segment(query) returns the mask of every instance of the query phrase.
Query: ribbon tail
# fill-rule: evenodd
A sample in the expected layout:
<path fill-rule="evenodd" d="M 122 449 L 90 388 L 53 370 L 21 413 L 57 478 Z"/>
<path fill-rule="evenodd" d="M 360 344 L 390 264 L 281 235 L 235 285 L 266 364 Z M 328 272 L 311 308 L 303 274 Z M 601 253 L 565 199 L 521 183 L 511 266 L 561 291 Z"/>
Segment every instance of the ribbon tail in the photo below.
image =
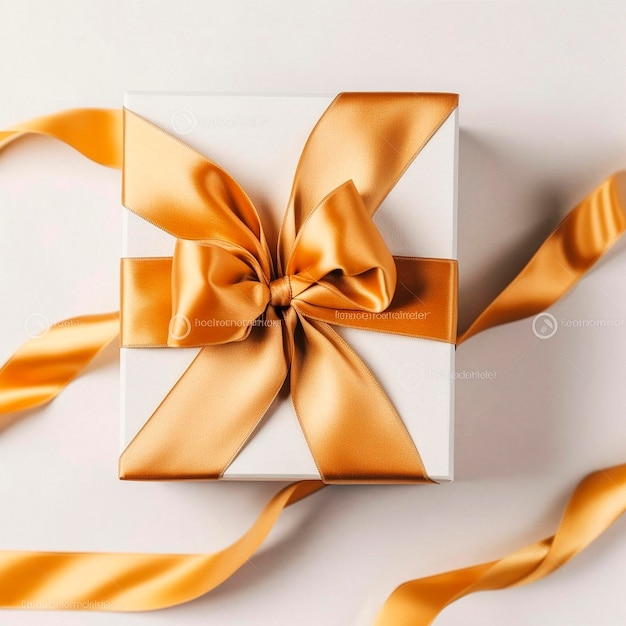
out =
<path fill-rule="evenodd" d="M 291 373 L 293 404 L 311 452 L 324 482 L 331 483 L 371 482 L 384 483 L 429 481 L 419 453 L 398 413 L 376 379 L 363 362 L 328 324 L 301 317 L 296 333 Z"/>
<path fill-rule="evenodd" d="M 608 250 L 626 230 L 626 170 L 615 174 L 607 179 L 582 202 L 571 211 L 541 246 L 523 269 L 505 289 L 486 308 L 462 335 L 458 338 L 457 345 L 478 333 L 494 326 L 511 322 L 540 313 L 567 293 Z"/>
<path fill-rule="evenodd" d="M 33 408 L 44 404 L 52 400 L 73 380 L 79 375 L 98 353 L 119 336 L 119 313 L 114 313 L 76 317 L 58 323 L 45 330 L 40 337 L 31 338 L 14 353 L 0 370 L 0 415 Z"/>
<path fill-rule="evenodd" d="M 122 145 L 122 111 L 115 109 L 72 109 L 44 116 L 19 124 L 5 131 L 0 131 L 0 150 L 15 140 L 27 134 L 37 134 L 49 136 L 64 142 L 91 160 L 102 165 L 117 169 L 121 169 L 123 152 Z"/>
<path fill-rule="evenodd" d="M 429 626 L 444 608 L 456 600 L 474 592 L 499 589 L 527 584 L 534 582 L 553 572 L 588 546 L 612 524 L 626 509 L 626 464 L 591 473 L 578 486 L 571 498 L 555 535 L 519 550 L 499 560 L 437 575 L 406 582 L 398 587 L 385 602 L 373 626 Z"/>
<path fill-rule="evenodd" d="M 323 485 L 318 481 L 301 481 L 287 486 L 272 498 L 250 529 L 230 546 L 214 554 L 167 554 L 28 552 L 0 551 L 0 604 L 1 608 L 118 611 L 140 611 L 160 609 L 184 603 L 204 595 L 229 578 L 249 560 L 268 535 L 284 508 L 319 490 Z"/>
<path fill-rule="evenodd" d="M 119 467 L 120 478 L 138 480 L 187 479 L 219 479 L 254 432 L 280 390 L 288 373 L 281 321 L 269 311 L 263 325 L 253 327 L 247 340 L 202 348 L 192 363 L 121 455 Z"/>

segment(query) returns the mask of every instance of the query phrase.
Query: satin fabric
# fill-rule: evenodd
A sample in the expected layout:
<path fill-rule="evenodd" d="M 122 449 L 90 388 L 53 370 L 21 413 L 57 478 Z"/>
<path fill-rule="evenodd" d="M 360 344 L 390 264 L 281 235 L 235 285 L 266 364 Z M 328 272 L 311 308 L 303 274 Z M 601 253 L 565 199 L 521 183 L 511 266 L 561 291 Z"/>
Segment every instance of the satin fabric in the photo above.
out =
<path fill-rule="evenodd" d="M 240 283 L 233 284 L 232 274 L 225 280 L 229 263 L 234 261 L 231 256 L 225 266 L 223 260 L 215 264 L 215 270 L 196 271 L 204 266 L 205 258 L 185 268 L 185 277 L 197 272 L 196 280 L 200 282 L 211 276 L 215 295 L 210 312 L 203 317 L 204 306 L 196 313 L 176 309 L 176 315 L 184 315 L 181 319 L 172 316 L 172 258 L 123 258 L 121 262 L 121 299 L 124 313 L 121 317 L 120 338 L 122 347 L 166 347 L 170 345 L 201 345 L 208 340 L 215 344 L 245 339 L 256 324 L 254 315 L 265 310 L 268 300 L 275 306 L 284 306 L 276 293 L 280 280 L 272 281 L 272 289 L 260 283 L 245 291 Z M 299 312 L 307 318 L 339 326 L 384 332 L 454 343 L 456 335 L 457 263 L 448 259 L 394 257 L 397 280 L 391 303 L 381 314 L 344 308 L 345 302 L 337 302 L 343 306 L 336 309 L 309 304 L 306 298 L 299 298 L 297 304 Z M 210 331 L 202 326 L 192 329 L 187 322 L 197 316 L 213 321 L 233 319 L 237 324 L 220 326 L 216 324 Z M 286 290 L 292 295 L 291 281 L 283 279 Z M 170 328 L 173 319 L 180 322 L 180 328 Z M 234 273 L 238 272 L 236 260 L 230 270 Z M 219 255 L 219 249 L 214 248 L 208 254 Z M 237 307 L 235 314 L 233 304 L 230 300 L 231 296 Z M 150 325 L 141 322 L 150 319 Z"/>
<path fill-rule="evenodd" d="M 33 119 L 0 132 L 0 151 L 16 139 L 31 134 L 47 136 L 60 140 L 72 147 L 94 162 L 116 169 L 120 169 L 122 165 L 123 144 L 122 123 L 122 111 L 117 109 L 93 109 L 82 108 L 63 111 Z"/>
<path fill-rule="evenodd" d="M 322 487 L 322 483 L 300 482 L 286 488 L 271 501 L 250 531 L 231 547 L 215 555 L 163 555 L 0 551 L 0 606 L 8 608 L 39 608 L 72 610 L 139 611 L 166 607 L 182 603 L 207 592 L 234 573 L 256 549 L 284 507 Z M 586 478 L 575 491 L 555 535 L 497 561 L 405 583 L 396 590 L 384 605 L 376 621 L 376 626 L 425 626 L 431 623 L 446 605 L 474 591 L 503 588 L 535 581 L 550 573 L 587 546 L 626 509 L 626 465 L 598 471 Z M 515 280 L 487 309 L 460 339 L 464 340 L 487 327 L 515 319 L 535 310 L 536 305 L 526 308 L 524 302 L 542 302 L 550 304 L 583 275 L 593 261 L 604 253 L 623 232 L 625 208 L 624 172 L 611 177 L 578 207 L 578 215 L 588 216 L 589 220 L 576 218 L 579 229 L 560 225 L 527 265 L 533 270 Z M 0 390 L 13 390 L 0 396 L 0 408 L 6 413 L 12 407 L 33 407 L 52 399 L 61 390 L 54 385 L 46 392 L 46 375 L 41 379 L 35 374 L 24 384 L 17 375 L 5 379 L 7 366 L 0 372 Z M 561 252 L 572 261 L 573 280 L 549 280 L 547 289 L 541 280 L 527 280 L 539 268 L 548 268 L 548 276 L 555 276 L 550 269 L 554 262 L 563 260 Z M 92 141 L 98 143 L 100 130 L 104 142 L 109 132 L 119 132 L 119 118 L 106 116 L 104 127 L 93 127 Z M 49 356 L 63 360 L 64 349 L 71 349 L 75 337 L 68 337 L 63 347 L 61 341 L 49 346 Z M 96 318 L 84 322 L 96 329 L 109 327 L 112 320 Z M 71 378 L 80 373 L 82 360 L 69 359 L 75 363 Z M 2 135 L 4 143 L 18 135 L 18 130 Z M 100 342 L 95 330 L 90 345 L 95 350 Z M 100 339 L 101 348 L 110 338 L 105 332 Z M 50 334 L 67 327 L 59 325 L 51 327 Z M 84 343 L 86 325 L 81 330 L 82 339 L 77 345 Z M 586 232 L 585 223 L 598 225 Z M 281 286 L 275 300 L 282 301 Z M 40 391 L 29 394 L 31 384 Z"/>
<path fill-rule="evenodd" d="M 620 172 L 608 178 L 568 214 L 541 246 L 517 276 L 459 337 L 457 344 L 490 327 L 514 321 L 540 313 L 569 291 L 578 281 L 610 248 L 626 229 L 626 173 Z"/>
<path fill-rule="evenodd" d="M 122 346 L 199 347 L 203 348 L 123 452 L 119 464 L 121 478 L 138 480 L 220 478 L 253 435 L 288 377 L 295 412 L 322 480 L 327 483 L 428 482 L 422 459 L 396 409 L 364 363 L 330 326 L 337 319 L 349 326 L 453 342 L 456 313 L 456 261 L 401 258 L 402 276 L 372 219 L 380 203 L 424 145 L 458 105 L 456 94 L 340 94 L 322 115 L 303 149 L 279 238 L 276 264 L 268 248 L 261 220 L 250 199 L 229 173 L 173 136 L 130 111 L 125 111 L 125 147 L 123 177 L 123 202 L 130 210 L 178 239 L 169 269 L 166 259 L 129 259 L 122 263 Z M 423 324 L 418 315 L 430 310 L 431 324 Z M 360 326 L 349 323 L 352 315 L 362 319 Z"/>
<path fill-rule="evenodd" d="M 119 332 L 119 313 L 109 313 L 99 315 L 79 316 L 51 326 L 42 336 L 30 339 L 18 349 L 0 370 L 0 415 L 28 409 L 48 402 L 84 370 L 98 353 L 118 338 Z"/>
<path fill-rule="evenodd" d="M 61 321 L 51 325 L 43 337 L 31 338 L 0 368 L 0 415 L 41 406 L 55 398 L 75 377 L 79 375 L 97 354 L 119 337 L 119 313 L 114 312 L 106 314 L 83 316 Z M 94 162 L 113 168 L 121 169 L 123 157 L 122 111 L 106 109 L 74 109 L 45 116 L 19 124 L 0 133 L 0 151 L 16 140 L 30 134 L 48 136 L 64 142 Z"/>
<path fill-rule="evenodd" d="M 159 609 L 183 603 L 203 595 L 223 582 L 248 561 L 272 529 L 282 510 L 323 487 L 320 481 L 304 481 L 289 485 L 274 496 L 248 531 L 230 546 L 214 554 L 153 554 L 125 553 L 0 551 L 0 608 L 58 610 L 141 611 Z"/>
<path fill-rule="evenodd" d="M 550 574 L 583 550 L 608 528 L 626 509 L 626 464 L 591 473 L 576 488 L 563 514 L 559 527 L 554 535 L 518 550 L 499 560 L 406 582 L 398 587 L 386 601 L 374 622 L 374 626 L 426 626 L 432 624 L 445 607 L 471 593 L 508 588 L 532 583 Z"/>

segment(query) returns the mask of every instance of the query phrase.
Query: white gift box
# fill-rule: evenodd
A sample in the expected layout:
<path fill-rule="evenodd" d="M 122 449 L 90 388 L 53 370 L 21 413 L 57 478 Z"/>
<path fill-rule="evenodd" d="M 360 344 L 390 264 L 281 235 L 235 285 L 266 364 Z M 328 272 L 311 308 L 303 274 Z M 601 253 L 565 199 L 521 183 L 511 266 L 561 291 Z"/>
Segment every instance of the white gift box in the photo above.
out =
<path fill-rule="evenodd" d="M 276 238 L 289 195 L 296 166 L 307 137 L 334 97 L 330 96 L 263 96 L 132 92 L 125 95 L 125 107 L 181 139 L 225 168 L 243 187 L 256 206 L 270 241 Z M 450 481 L 453 477 L 454 344 L 334 326 L 375 375 L 400 414 L 419 451 L 429 476 L 435 481 Z M 374 219 L 393 255 L 456 259 L 456 207 L 458 118 L 456 109 L 428 142 L 382 204 Z M 255 434 L 224 473 L 224 480 L 278 480 L 319 479 L 319 474 L 302 433 L 289 397 L 277 401 Z M 121 348 L 122 450 L 130 443 L 198 353 L 198 348 Z M 124 208 L 123 229 L 123 255 L 127 257 L 172 256 L 176 239 Z"/>

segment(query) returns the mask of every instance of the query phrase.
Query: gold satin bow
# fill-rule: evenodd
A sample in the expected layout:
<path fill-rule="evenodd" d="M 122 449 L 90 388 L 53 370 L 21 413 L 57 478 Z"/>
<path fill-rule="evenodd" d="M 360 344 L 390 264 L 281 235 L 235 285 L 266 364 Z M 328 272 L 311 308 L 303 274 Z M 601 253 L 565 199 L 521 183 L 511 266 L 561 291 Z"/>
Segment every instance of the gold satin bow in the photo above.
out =
<path fill-rule="evenodd" d="M 340 94 L 315 126 L 302 154 L 278 243 L 277 263 L 273 262 L 257 210 L 236 181 L 218 165 L 132 112 L 125 111 L 124 203 L 129 209 L 177 238 L 173 259 L 123 259 L 121 345 L 128 347 L 201 347 L 200 352 L 120 457 L 120 477 L 134 479 L 219 478 L 252 435 L 289 376 L 293 406 L 322 479 L 326 482 L 411 482 L 428 480 L 419 452 L 391 401 L 366 366 L 330 325 L 334 324 L 453 342 L 456 322 L 456 261 L 441 259 L 393 258 L 371 217 L 398 178 L 457 105 L 457 96 L 448 94 Z M 419 321 L 425 309 L 432 312 L 428 321 Z"/>

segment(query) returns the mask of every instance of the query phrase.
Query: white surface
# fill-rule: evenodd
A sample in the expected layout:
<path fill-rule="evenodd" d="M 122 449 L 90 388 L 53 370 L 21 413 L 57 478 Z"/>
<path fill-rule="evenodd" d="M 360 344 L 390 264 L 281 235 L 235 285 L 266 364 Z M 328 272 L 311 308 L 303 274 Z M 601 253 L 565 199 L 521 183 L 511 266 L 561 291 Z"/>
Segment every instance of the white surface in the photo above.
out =
<path fill-rule="evenodd" d="M 471 317 L 510 279 L 559 218 L 608 174 L 626 163 L 625 5 L 620 2 L 404 2 L 330 1 L 307 4 L 291 2 L 61 2 L 6 0 L 0 5 L 1 125 L 76 104 L 116 107 L 125 89 L 214 91 L 333 92 L 343 89 L 412 89 L 458 91 L 461 95 L 459 248 L 464 319 Z M 0 623 L 15 626 L 169 625 L 256 626 L 368 626 L 389 591 L 403 580 L 497 557 L 553 531 L 569 492 L 587 471 L 625 461 L 624 384 L 626 341 L 623 329 L 561 328 L 551 340 L 536 340 L 526 320 L 475 337 L 457 351 L 457 371 L 495 371 L 492 380 L 457 380 L 456 482 L 442 487 L 332 487 L 286 513 L 267 547 L 215 593 L 189 605 L 153 614 L 128 615 L 0 612 Z M 117 482 L 118 406 L 116 352 L 112 351 L 55 403 L 6 429 L 0 438 L 0 519 L 3 547 L 97 549 L 114 541 L 120 550 L 213 550 L 228 543 L 247 527 L 276 486 L 260 484 L 138 484 Z M 6 357 L 24 339 L 23 322 L 31 313 L 42 311 L 51 316 L 117 308 L 117 292 L 98 287 L 115 279 L 120 221 L 118 175 L 87 162 L 55 143 L 35 139 L 9 149 L 0 164 L 1 356 Z M 589 550 L 551 577 L 526 588 L 475 595 L 447 608 L 436 626 L 503 624 L 508 626 L 613 625 L 626 622 L 622 583 L 626 558 L 626 520 L 621 520 Z M 622 241 L 573 293 L 551 310 L 558 319 L 626 319 L 626 242 Z M 198 512 L 187 519 L 156 504 L 160 494 Z M 92 197 L 81 212 L 66 210 L 77 193 Z M 69 219 L 86 235 L 83 241 L 65 236 Z M 22 244 L 18 258 L 6 259 L 5 252 L 17 236 Z M 95 398 L 92 407 L 77 401 L 84 392 Z"/>
<path fill-rule="evenodd" d="M 130 93 L 125 96 L 125 106 L 178 137 L 221 165 L 242 184 L 256 206 L 265 229 L 271 235 L 270 246 L 274 248 L 302 148 L 309 134 L 335 96 L 305 97 L 160 94 Z M 399 412 L 420 453 L 428 475 L 439 482 L 453 479 L 452 442 L 452 422 L 454 346 L 445 343 L 334 327 L 374 373 Z M 393 255 L 456 258 L 456 184 L 457 114 L 456 110 L 440 127 L 388 195 L 375 216 L 379 228 Z M 281 480 L 319 479 L 319 474 L 288 395 L 277 400 L 262 425 L 224 473 L 224 480 L 252 479 Z M 129 444 L 198 354 L 198 349 L 131 349 L 121 349 L 122 447 Z M 123 219 L 124 257 L 160 257 L 173 255 L 175 238 L 126 210 Z M 416 384 L 426 378 L 428 384 Z"/>

